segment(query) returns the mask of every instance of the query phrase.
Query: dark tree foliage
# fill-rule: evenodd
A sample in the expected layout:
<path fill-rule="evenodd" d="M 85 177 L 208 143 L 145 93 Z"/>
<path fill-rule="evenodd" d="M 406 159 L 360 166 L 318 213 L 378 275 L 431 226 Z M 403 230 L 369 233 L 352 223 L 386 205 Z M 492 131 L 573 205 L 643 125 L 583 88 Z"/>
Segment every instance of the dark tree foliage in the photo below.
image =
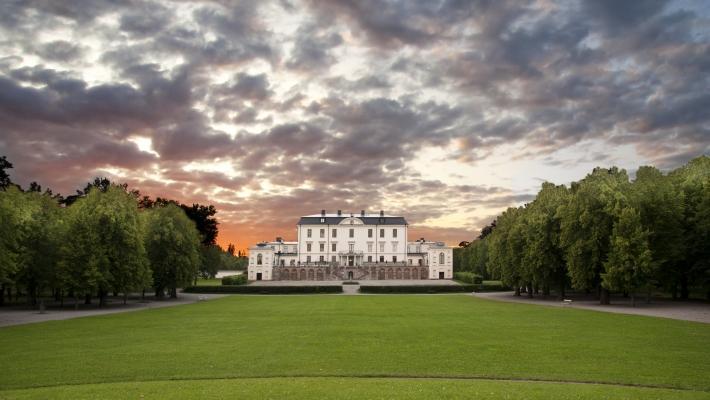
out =
<path fill-rule="evenodd" d="M 230 243 L 229 244 L 227 248 L 227 253 L 228 253 L 233 256 L 235 256 L 235 248 L 234 244 Z"/>
<path fill-rule="evenodd" d="M 496 227 L 496 221 L 495 219 L 492 223 L 484 227 L 478 237 L 478 239 L 484 239 L 492 233 Z"/>
<path fill-rule="evenodd" d="M 8 187 L 12 183 L 6 170 L 13 168 L 13 164 L 6 160 L 6 156 L 0 156 L 0 189 L 4 189 Z"/>
<path fill-rule="evenodd" d="M 194 203 L 191 207 L 183 204 L 180 205 L 185 212 L 187 216 L 195 222 L 197 228 L 201 235 L 203 245 L 212 245 L 216 244 L 216 240 L 218 233 L 218 222 L 214 216 L 217 212 L 216 208 L 212 205 L 202 205 Z"/>

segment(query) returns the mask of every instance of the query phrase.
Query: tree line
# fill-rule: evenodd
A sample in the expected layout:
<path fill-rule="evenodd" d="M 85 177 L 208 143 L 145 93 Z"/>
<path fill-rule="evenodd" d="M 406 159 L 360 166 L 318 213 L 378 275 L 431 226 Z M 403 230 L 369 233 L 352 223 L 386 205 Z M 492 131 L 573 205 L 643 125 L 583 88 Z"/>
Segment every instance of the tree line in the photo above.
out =
<path fill-rule="evenodd" d="M 236 257 L 233 244 L 224 252 L 215 242 L 218 232 L 215 206 L 195 204 L 188 206 L 173 200 L 143 196 L 136 190 L 129 190 L 126 184 L 114 184 L 105 178 L 97 178 L 75 195 L 64 197 L 43 189 L 34 181 L 26 191 L 11 182 L 6 170 L 13 167 L 4 157 L 0 157 L 0 275 L 0 306 L 4 303 L 5 297 L 18 299 L 23 293 L 33 305 L 44 294 L 50 294 L 63 303 L 65 298 L 73 298 L 76 305 L 80 298 L 89 304 L 95 295 L 102 306 L 108 293 L 122 293 L 125 299 L 129 292 L 144 292 L 145 288 L 153 288 L 157 297 L 177 296 L 177 289 L 193 283 L 198 276 L 213 277 L 218 269 L 239 269 L 243 261 Z"/>
<path fill-rule="evenodd" d="M 478 238 L 457 250 L 456 260 L 458 269 L 477 273 L 487 278 L 495 278 L 515 289 L 518 296 L 523 289 L 531 297 L 537 290 L 548 296 L 553 289 L 562 298 L 568 288 L 597 293 L 602 304 L 608 304 L 610 292 L 629 294 L 634 302 L 639 293 L 649 296 L 654 292 L 661 291 L 686 300 L 693 290 L 710 299 L 710 157 L 701 156 L 681 167 L 665 174 L 651 166 L 640 167 L 632 182 L 624 170 L 616 168 L 596 168 L 583 179 L 568 186 L 545 182 L 533 201 L 521 207 L 509 208 L 495 219 L 494 223 L 486 227 Z"/>

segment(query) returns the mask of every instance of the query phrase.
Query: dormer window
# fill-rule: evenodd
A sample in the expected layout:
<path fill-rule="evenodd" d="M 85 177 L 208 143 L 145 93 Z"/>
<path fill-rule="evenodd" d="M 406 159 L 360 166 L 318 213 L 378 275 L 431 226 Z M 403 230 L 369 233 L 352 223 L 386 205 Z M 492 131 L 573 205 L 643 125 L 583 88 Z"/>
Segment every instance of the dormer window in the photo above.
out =
<path fill-rule="evenodd" d="M 324 223 L 325 222 L 325 218 L 320 218 L 320 223 Z"/>

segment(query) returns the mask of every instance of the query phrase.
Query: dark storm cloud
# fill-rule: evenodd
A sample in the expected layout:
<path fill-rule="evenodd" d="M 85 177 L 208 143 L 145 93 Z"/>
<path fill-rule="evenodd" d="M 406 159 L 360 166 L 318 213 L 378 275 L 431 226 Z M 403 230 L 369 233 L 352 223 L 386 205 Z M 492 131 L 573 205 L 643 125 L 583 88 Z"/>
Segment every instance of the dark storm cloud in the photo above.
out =
<path fill-rule="evenodd" d="M 331 53 L 332 49 L 342 44 L 343 40 L 340 34 L 333 32 L 328 32 L 320 29 L 314 25 L 310 25 L 300 28 L 296 33 L 296 38 L 293 49 L 289 58 L 286 62 L 287 67 L 299 70 L 303 70 L 304 72 L 327 67 L 336 61 L 335 57 Z"/>

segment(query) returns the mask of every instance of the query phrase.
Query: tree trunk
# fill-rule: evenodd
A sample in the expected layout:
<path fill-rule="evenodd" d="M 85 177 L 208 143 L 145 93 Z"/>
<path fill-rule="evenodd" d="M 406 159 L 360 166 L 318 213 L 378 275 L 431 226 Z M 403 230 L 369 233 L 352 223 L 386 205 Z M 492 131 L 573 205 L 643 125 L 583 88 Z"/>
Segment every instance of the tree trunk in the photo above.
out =
<path fill-rule="evenodd" d="M 4 305 L 5 289 L 5 287 L 3 283 L 1 286 L 0 284 L 0 307 Z"/>
<path fill-rule="evenodd" d="M 602 305 L 606 305 L 610 304 L 610 294 L 608 290 L 604 288 L 601 288 L 600 297 L 600 304 Z"/>
<path fill-rule="evenodd" d="M 118 293 L 120 292 L 117 291 L 113 291 L 113 295 L 114 297 L 118 297 Z"/>
<path fill-rule="evenodd" d="M 125 291 L 123 294 L 123 304 L 126 305 L 127 303 L 127 294 Z"/>
<path fill-rule="evenodd" d="M 521 294 L 520 287 L 521 286 L 517 285 L 515 287 L 515 296 L 520 296 Z"/>
<path fill-rule="evenodd" d="M 565 296 L 565 283 L 563 279 L 559 285 L 559 289 L 558 297 L 559 295 L 559 300 L 564 300 Z"/>
<path fill-rule="evenodd" d="M 547 296 L 546 297 L 550 295 L 550 286 L 546 284 L 544 285 L 543 286 L 543 296 Z"/>
<path fill-rule="evenodd" d="M 78 310 L 79 304 L 78 300 L 78 296 L 74 295 L 74 307 L 75 311 Z"/>
<path fill-rule="evenodd" d="M 156 288 L 155 291 L 155 295 L 157 299 L 163 299 L 164 297 L 164 288 L 160 287 L 162 288 Z"/>
<path fill-rule="evenodd" d="M 635 307 L 636 305 L 636 299 L 635 292 L 631 292 L 630 294 L 632 305 L 632 307 Z"/>
<path fill-rule="evenodd" d="M 174 287 L 170 289 L 170 297 L 173 298 L 177 298 L 177 288 Z"/>
<path fill-rule="evenodd" d="M 104 307 L 106 304 L 106 297 L 108 293 L 108 292 L 103 290 L 99 290 L 98 294 L 99 300 L 99 307 Z"/>
<path fill-rule="evenodd" d="M 532 283 L 529 283 L 527 287 L 527 297 L 529 298 L 533 298 L 533 288 Z"/>
<path fill-rule="evenodd" d="M 687 276 L 683 275 L 680 282 L 681 286 L 680 291 L 680 298 L 686 301 L 689 297 L 688 281 Z"/>
<path fill-rule="evenodd" d="M 84 304 L 89 305 L 91 304 L 91 294 L 89 293 L 88 292 L 85 296 Z"/>
<path fill-rule="evenodd" d="M 54 290 L 54 295 L 55 301 L 60 301 L 62 296 L 61 293 L 61 289 L 58 288 Z"/>

